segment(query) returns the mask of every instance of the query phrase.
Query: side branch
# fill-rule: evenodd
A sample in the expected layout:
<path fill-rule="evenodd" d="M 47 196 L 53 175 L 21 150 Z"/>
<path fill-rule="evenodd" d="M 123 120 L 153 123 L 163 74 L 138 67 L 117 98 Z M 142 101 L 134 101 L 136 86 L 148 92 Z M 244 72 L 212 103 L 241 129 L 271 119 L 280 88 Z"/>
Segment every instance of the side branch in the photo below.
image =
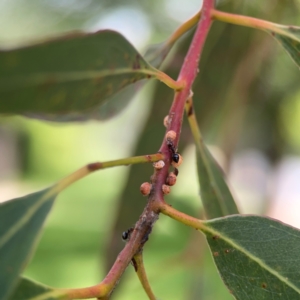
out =
<path fill-rule="evenodd" d="M 164 83 L 169 87 L 174 90 L 178 91 L 182 90 L 185 86 L 185 82 L 179 82 L 174 80 L 169 76 L 165 73 L 159 70 L 156 70 L 155 77 L 159 80 Z"/>
<path fill-rule="evenodd" d="M 253 28 L 262 30 L 274 32 L 288 36 L 290 36 L 288 32 L 282 29 L 283 26 L 278 24 L 267 21 L 261 19 L 257 19 L 257 18 L 234 14 L 223 12 L 214 9 L 212 10 L 211 11 L 211 17 L 215 20 L 216 20 L 232 24 L 237 25 Z"/>
<path fill-rule="evenodd" d="M 200 230 L 204 227 L 202 221 L 196 218 L 190 216 L 175 209 L 169 205 L 165 203 L 162 203 L 159 208 L 161 213 L 168 216 L 177 221 L 178 221 L 183 224 L 196 229 Z"/>
<path fill-rule="evenodd" d="M 166 42 L 167 47 L 168 46 L 172 45 L 182 36 L 193 27 L 196 25 L 199 20 L 201 15 L 201 11 L 200 11 L 184 23 L 178 28 L 175 31 L 169 38 Z"/>
<path fill-rule="evenodd" d="M 135 270 L 142 285 L 147 295 L 150 300 L 156 300 L 156 298 L 152 290 L 148 280 L 144 265 L 143 260 L 142 251 L 140 252 L 134 256 L 132 260 L 134 263 Z"/>
<path fill-rule="evenodd" d="M 59 181 L 56 185 L 51 191 L 52 193 L 56 193 L 64 189 L 73 183 L 98 170 L 104 169 L 117 166 L 126 166 L 134 164 L 145 163 L 150 162 L 154 162 L 165 159 L 164 155 L 159 153 L 155 154 L 138 156 L 120 159 L 111 161 L 103 162 L 97 162 L 89 164 L 81 168 L 70 175 L 66 177 Z"/>

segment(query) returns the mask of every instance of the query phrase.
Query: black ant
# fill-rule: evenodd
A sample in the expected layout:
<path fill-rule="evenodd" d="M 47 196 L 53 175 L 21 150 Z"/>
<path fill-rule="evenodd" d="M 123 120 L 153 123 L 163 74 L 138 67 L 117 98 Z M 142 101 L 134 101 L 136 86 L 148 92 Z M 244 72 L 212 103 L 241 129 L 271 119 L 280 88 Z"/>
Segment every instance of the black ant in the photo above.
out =
<path fill-rule="evenodd" d="M 172 161 L 175 161 L 173 162 L 178 163 L 180 159 L 180 155 L 178 154 L 176 150 L 177 150 L 174 145 L 172 141 L 168 140 L 167 139 L 167 144 L 172 154 Z M 177 168 L 175 168 L 174 172 L 176 176 L 177 176 L 179 172 Z"/>
<path fill-rule="evenodd" d="M 168 140 L 167 143 L 167 144 L 169 148 L 172 153 L 172 160 L 176 163 L 178 163 L 180 158 L 179 154 L 178 154 L 174 145 L 173 142 Z"/>
<path fill-rule="evenodd" d="M 122 233 L 122 238 L 125 242 L 126 241 L 130 238 L 130 236 L 133 230 L 132 226 L 131 228 L 128 229 Z"/>
<path fill-rule="evenodd" d="M 172 156 L 172 160 L 176 163 L 178 163 L 180 158 L 179 154 L 177 153 L 173 153 Z"/>

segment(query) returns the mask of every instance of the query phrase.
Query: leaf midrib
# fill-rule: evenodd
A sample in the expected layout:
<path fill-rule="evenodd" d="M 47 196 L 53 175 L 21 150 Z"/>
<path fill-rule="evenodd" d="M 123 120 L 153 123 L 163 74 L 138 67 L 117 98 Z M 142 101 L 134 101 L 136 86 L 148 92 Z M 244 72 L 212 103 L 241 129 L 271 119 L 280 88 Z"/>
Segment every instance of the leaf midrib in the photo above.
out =
<path fill-rule="evenodd" d="M 205 231 L 213 235 L 216 235 L 224 241 L 244 254 L 274 276 L 281 281 L 297 292 L 299 295 L 300 293 L 300 288 L 299 288 L 292 283 L 286 280 L 286 278 L 276 271 L 270 267 L 262 260 L 253 255 L 243 247 L 236 243 L 236 242 L 225 235 L 223 233 L 211 228 L 203 222 L 203 226 L 199 229 L 205 233 Z"/>
<path fill-rule="evenodd" d="M 35 204 L 28 208 L 26 212 L 14 225 L 9 228 L 6 232 L 0 239 L 0 249 L 21 229 L 25 224 L 29 222 L 31 218 L 42 205 L 46 202 L 52 199 L 50 198 L 57 195 L 56 190 L 57 189 L 52 189 L 49 191 L 40 198 Z"/>
<path fill-rule="evenodd" d="M 83 71 L 59 72 L 39 73 L 35 73 L 28 75 L 22 75 L 13 77 L 11 76 L 6 80 L 9 82 L 5 82 L 5 78 L 0 78 L 0 88 L 3 89 L 16 88 L 16 84 L 19 88 L 20 86 L 24 87 L 33 86 L 41 84 L 47 84 L 47 81 L 49 81 L 49 85 L 52 85 L 50 79 L 53 80 L 53 84 L 85 80 L 94 79 L 98 79 L 102 78 L 116 75 L 133 74 L 140 74 L 156 76 L 155 70 L 147 69 L 139 69 L 135 70 L 130 68 L 121 68 L 114 71 L 107 69 L 100 71 Z"/>

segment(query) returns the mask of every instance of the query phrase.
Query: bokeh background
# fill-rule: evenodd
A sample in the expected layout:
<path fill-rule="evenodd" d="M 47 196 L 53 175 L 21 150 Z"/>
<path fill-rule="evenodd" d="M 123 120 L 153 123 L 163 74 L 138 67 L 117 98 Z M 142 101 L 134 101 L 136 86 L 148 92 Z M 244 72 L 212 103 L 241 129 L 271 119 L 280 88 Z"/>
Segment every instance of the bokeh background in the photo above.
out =
<path fill-rule="evenodd" d="M 299 208 L 300 190 L 300 140 L 299 136 L 300 114 L 300 71 L 276 41 L 265 33 L 215 22 L 210 33 L 200 65 L 200 73 L 194 85 L 194 102 L 204 137 L 214 155 L 226 172 L 230 186 L 242 213 L 267 215 L 300 228 Z M 164 135 L 163 118 L 167 113 L 172 100 L 172 91 L 158 82 L 150 82 L 120 115 L 108 121 L 62 124 L 32 120 L 21 117 L 0 117 L 0 201 L 22 196 L 46 187 L 85 164 L 100 160 L 104 161 L 139 154 L 156 153 Z M 98 172 L 73 185 L 60 195 L 47 221 L 41 241 L 25 275 L 53 287 L 82 287 L 95 284 L 101 281 L 122 247 L 121 233 L 135 223 L 146 202 L 139 192 L 139 185 L 151 177 L 152 167 L 147 164 L 129 168 L 121 167 Z M 193 15 L 201 5 L 201 1 L 154 0 L 150 1 L 123 0 L 0 0 L 0 48 L 9 48 L 76 30 L 91 31 L 109 28 L 119 31 L 142 53 L 146 51 L 147 45 L 164 41 L 182 22 Z M 161 299 L 232 299 L 218 275 L 204 240 L 200 234 L 161 215 L 144 250 L 146 268 L 155 293 Z M 194 216 L 202 216 L 195 166 L 194 148 L 188 127 L 185 122 L 179 148 L 184 158 L 177 184 L 167 199 L 173 206 Z M 222 0 L 218 4 L 221 10 L 254 16 L 285 24 L 300 24 L 300 2 L 296 0 L 261 0 L 244 1 Z M 112 299 L 147 299 L 132 268 L 129 267 Z M 177 45 L 162 68 L 175 79 L 192 36 L 188 33 Z"/>

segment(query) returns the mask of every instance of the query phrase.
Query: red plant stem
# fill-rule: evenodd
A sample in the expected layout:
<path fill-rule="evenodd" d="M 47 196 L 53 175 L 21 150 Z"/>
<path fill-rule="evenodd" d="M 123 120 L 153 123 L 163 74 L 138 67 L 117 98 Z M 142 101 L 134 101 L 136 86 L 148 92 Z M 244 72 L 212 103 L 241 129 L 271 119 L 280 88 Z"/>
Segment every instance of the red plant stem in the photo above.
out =
<path fill-rule="evenodd" d="M 185 103 L 191 93 L 192 85 L 199 71 L 199 61 L 205 41 L 211 25 L 212 21 L 210 14 L 214 7 L 214 0 L 204 0 L 202 10 L 202 14 L 196 31 L 188 52 L 186 56 L 179 75 L 178 77 L 178 81 L 186 83 L 184 89 L 175 93 L 174 100 L 169 112 L 169 116 L 170 122 L 167 131 L 172 130 L 176 132 L 176 138 L 174 141 L 175 148 L 177 148 L 179 140 L 181 129 L 184 110 Z M 168 169 L 171 163 L 171 155 L 166 140 L 164 140 L 159 151 L 167 157 L 169 158 L 165 160 L 166 166 L 160 171 L 155 173 L 155 180 L 156 186 L 161 187 L 164 183 L 166 177 L 168 173 Z M 155 188 L 155 199 L 162 199 L 161 188 Z"/>
<path fill-rule="evenodd" d="M 172 155 L 165 139 L 164 139 L 159 150 L 164 158 L 165 165 L 161 170 L 156 170 L 152 178 L 152 190 L 149 196 L 147 204 L 139 219 L 136 223 L 128 241 L 125 247 L 120 253 L 111 269 L 103 281 L 96 286 L 85 289 L 80 289 L 69 291 L 69 293 L 73 292 L 72 296 L 76 294 L 80 295 L 81 299 L 90 297 L 92 294 L 100 299 L 106 299 L 112 292 L 127 266 L 135 255 L 141 251 L 148 238 L 154 224 L 158 218 L 158 214 L 165 209 L 162 187 L 166 180 L 172 160 Z M 181 130 L 183 115 L 185 107 L 185 103 L 191 92 L 192 85 L 198 73 L 198 65 L 204 44 L 212 22 L 211 16 L 211 12 L 214 8 L 214 0 L 204 0 L 203 4 L 201 17 L 198 26 L 182 67 L 177 82 L 184 83 L 184 88 L 180 91 L 175 92 L 174 100 L 169 112 L 169 124 L 167 131 L 172 130 L 176 132 L 176 138 L 174 142 L 175 149 L 177 147 Z"/>

